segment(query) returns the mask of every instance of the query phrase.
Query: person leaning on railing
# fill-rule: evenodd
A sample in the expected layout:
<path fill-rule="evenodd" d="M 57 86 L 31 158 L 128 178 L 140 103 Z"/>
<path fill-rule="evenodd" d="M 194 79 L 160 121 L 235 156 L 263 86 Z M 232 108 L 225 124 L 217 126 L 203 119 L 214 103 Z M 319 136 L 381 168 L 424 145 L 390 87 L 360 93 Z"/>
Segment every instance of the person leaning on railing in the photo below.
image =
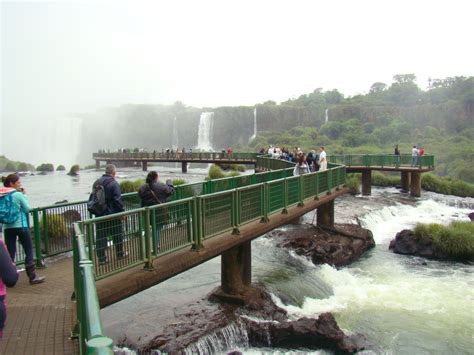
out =
<path fill-rule="evenodd" d="M 141 207 L 147 207 L 167 202 L 169 197 L 175 192 L 174 188 L 170 179 L 167 180 L 165 184 L 158 181 L 158 174 L 156 171 L 152 171 L 147 174 L 146 182 L 139 189 L 138 194 L 141 200 Z M 157 218 L 155 239 L 159 246 L 161 228 L 168 218 L 166 209 L 156 210 Z"/>
<path fill-rule="evenodd" d="M 99 264 L 103 265 L 108 261 L 106 256 L 107 242 L 107 236 L 111 234 L 114 245 L 116 255 L 119 260 L 128 254 L 123 250 L 123 236 L 122 219 L 118 218 L 114 218 L 103 222 L 98 222 L 96 226 L 96 253 L 98 258 Z M 112 215 L 116 213 L 124 212 L 124 208 L 122 199 L 120 186 L 115 179 L 116 173 L 116 167 L 112 164 L 107 164 L 105 170 L 105 174 L 93 183 L 93 192 L 98 184 L 102 185 L 104 189 L 107 208 L 102 214 L 95 216 L 100 217 Z"/>
<path fill-rule="evenodd" d="M 13 223 L 4 224 L 3 226 L 5 241 L 6 245 L 12 261 L 15 262 L 17 239 L 17 237 L 24 250 L 25 254 L 25 269 L 31 285 L 39 284 L 45 281 L 45 277 L 41 277 L 36 275 L 33 247 L 30 233 L 28 219 L 28 214 L 30 211 L 30 206 L 19 176 L 16 174 L 10 174 L 5 178 L 3 183 L 5 187 L 0 193 L 12 193 L 13 204 L 15 205 L 19 212 L 18 217 Z"/>

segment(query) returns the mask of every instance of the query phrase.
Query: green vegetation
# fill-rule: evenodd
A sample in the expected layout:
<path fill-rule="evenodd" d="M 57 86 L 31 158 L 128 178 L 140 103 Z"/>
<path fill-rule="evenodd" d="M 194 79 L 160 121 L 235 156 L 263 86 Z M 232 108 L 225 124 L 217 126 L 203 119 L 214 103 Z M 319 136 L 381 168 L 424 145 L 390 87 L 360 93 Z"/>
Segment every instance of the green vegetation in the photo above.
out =
<path fill-rule="evenodd" d="M 0 156 L 0 172 L 10 172 L 27 171 L 31 171 L 35 170 L 34 166 L 23 162 L 19 162 L 10 160 L 4 156 Z"/>
<path fill-rule="evenodd" d="M 474 223 L 470 222 L 452 222 L 449 226 L 445 226 L 438 224 L 417 224 L 414 231 L 416 238 L 430 238 L 436 246 L 449 255 L 456 258 L 474 258 Z"/>
<path fill-rule="evenodd" d="M 138 179 L 133 181 L 129 180 L 125 180 L 121 182 L 120 183 L 121 192 L 124 193 L 137 192 L 141 186 L 145 183 L 145 179 Z M 188 183 L 183 179 L 173 179 L 172 183 L 174 187 L 175 186 L 182 185 Z"/>
<path fill-rule="evenodd" d="M 396 186 L 401 184 L 400 178 L 400 174 L 394 175 L 393 175 L 382 173 L 378 171 L 372 171 L 372 185 L 377 186 Z"/>
<path fill-rule="evenodd" d="M 64 165 L 59 165 L 56 169 L 56 171 L 65 171 L 66 169 Z"/>
<path fill-rule="evenodd" d="M 463 197 L 474 197 L 474 184 L 470 184 L 455 178 L 447 177 L 440 177 L 433 174 L 423 174 L 422 176 L 421 185 L 423 189 L 443 194 L 447 194 L 452 195 Z"/>
<path fill-rule="evenodd" d="M 38 171 L 49 172 L 53 172 L 54 170 L 54 165 L 50 163 L 44 163 L 40 165 L 35 169 Z"/>
<path fill-rule="evenodd" d="M 219 165 L 213 164 L 209 169 L 207 178 L 205 179 L 208 180 L 217 179 L 227 177 L 232 177 L 239 176 L 240 174 L 238 170 L 232 170 L 228 173 L 227 174 L 221 169 Z"/>
<path fill-rule="evenodd" d="M 346 178 L 346 182 L 345 185 L 350 189 L 350 193 L 353 195 L 361 194 L 360 193 L 360 174 L 348 174 Z"/>
<path fill-rule="evenodd" d="M 68 236 L 68 229 L 65 218 L 61 215 L 48 215 L 47 221 L 47 225 L 48 233 L 49 238 L 56 239 Z M 40 227 L 42 235 L 44 235 L 44 230 L 45 226 L 42 220 L 40 223 Z"/>
<path fill-rule="evenodd" d="M 80 166 L 76 164 L 71 167 L 69 173 L 68 171 L 68 175 L 77 175 L 80 169 Z"/>

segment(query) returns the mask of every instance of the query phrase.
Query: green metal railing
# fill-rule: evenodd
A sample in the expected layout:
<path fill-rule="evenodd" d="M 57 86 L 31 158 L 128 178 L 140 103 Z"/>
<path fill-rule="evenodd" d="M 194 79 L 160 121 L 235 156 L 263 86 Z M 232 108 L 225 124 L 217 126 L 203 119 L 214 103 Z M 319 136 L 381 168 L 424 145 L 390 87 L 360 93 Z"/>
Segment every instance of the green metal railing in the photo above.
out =
<path fill-rule="evenodd" d="M 88 257 L 87 250 L 84 238 L 78 225 L 76 223 L 75 228 L 75 234 L 73 246 L 74 292 L 76 303 L 76 311 L 77 315 L 74 333 L 79 339 L 80 354 L 101 354 L 105 355 L 113 354 L 113 343 L 112 339 L 103 335 L 100 314 L 100 310 L 96 287 L 92 261 Z"/>
<path fill-rule="evenodd" d="M 114 161 L 115 160 L 128 160 L 132 161 L 149 160 L 181 160 L 185 161 L 216 160 L 237 160 L 235 161 L 243 160 L 248 161 L 257 159 L 257 153 L 238 153 L 238 152 L 229 154 L 226 152 L 187 152 L 183 153 L 178 151 L 179 152 L 138 152 L 122 153 L 118 152 L 110 153 L 93 153 L 93 159 L 106 160 Z"/>
<path fill-rule="evenodd" d="M 411 155 L 392 155 L 388 154 L 384 155 L 379 155 L 361 154 L 359 155 L 332 155 L 328 156 L 328 161 L 334 163 L 346 165 L 348 167 L 356 166 L 371 167 L 409 167 L 413 166 L 420 168 L 434 168 L 434 155 L 426 155 L 417 157 L 415 164 L 412 165 L 413 160 Z"/>

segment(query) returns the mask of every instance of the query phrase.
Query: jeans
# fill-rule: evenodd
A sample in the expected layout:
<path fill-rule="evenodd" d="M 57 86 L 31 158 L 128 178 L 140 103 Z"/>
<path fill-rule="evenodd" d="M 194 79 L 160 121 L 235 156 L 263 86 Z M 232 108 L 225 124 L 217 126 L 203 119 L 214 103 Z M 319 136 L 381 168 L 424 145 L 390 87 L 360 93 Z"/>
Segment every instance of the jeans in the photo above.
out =
<path fill-rule="evenodd" d="M 13 262 L 15 261 L 16 251 L 16 245 L 17 237 L 24 250 L 25 254 L 25 265 L 29 265 L 34 264 L 33 247 L 31 238 L 30 233 L 28 228 L 13 228 L 9 229 L 4 230 L 5 243 L 7 247 L 8 251 Z"/>
<path fill-rule="evenodd" d="M 113 241 L 116 256 L 121 258 L 124 254 L 123 249 L 123 236 L 122 219 L 113 219 L 111 220 L 97 223 L 96 228 L 96 253 L 100 263 L 101 262 L 106 261 L 106 252 L 108 241 L 108 237 L 111 236 Z"/>
<path fill-rule="evenodd" d="M 412 156 L 412 161 L 411 166 L 417 166 L 418 164 L 418 157 L 416 156 Z"/>

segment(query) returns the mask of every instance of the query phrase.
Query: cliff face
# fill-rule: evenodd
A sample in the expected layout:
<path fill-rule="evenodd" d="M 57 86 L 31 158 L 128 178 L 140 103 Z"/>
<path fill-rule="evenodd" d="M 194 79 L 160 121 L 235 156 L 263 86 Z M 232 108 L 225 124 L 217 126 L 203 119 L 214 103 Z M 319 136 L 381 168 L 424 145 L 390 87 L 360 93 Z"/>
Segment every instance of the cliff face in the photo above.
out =
<path fill-rule="evenodd" d="M 207 111 L 214 112 L 214 122 L 211 134 L 211 142 L 214 149 L 218 150 L 238 144 L 247 144 L 249 139 L 254 134 L 254 106 L 223 107 L 213 108 L 201 108 L 187 107 L 175 104 L 170 106 L 156 105 L 127 105 L 102 111 L 86 119 L 82 131 L 81 161 L 90 161 L 93 152 L 103 149 L 114 151 L 120 148 L 144 148 L 150 151 L 159 150 L 172 146 L 173 119 L 177 117 L 179 147 L 192 148 L 197 146 L 200 114 Z M 309 108 L 278 105 L 257 105 L 257 121 L 258 131 L 284 131 L 296 126 L 315 126 L 321 124 L 324 113 L 321 109 L 316 110 Z"/>

